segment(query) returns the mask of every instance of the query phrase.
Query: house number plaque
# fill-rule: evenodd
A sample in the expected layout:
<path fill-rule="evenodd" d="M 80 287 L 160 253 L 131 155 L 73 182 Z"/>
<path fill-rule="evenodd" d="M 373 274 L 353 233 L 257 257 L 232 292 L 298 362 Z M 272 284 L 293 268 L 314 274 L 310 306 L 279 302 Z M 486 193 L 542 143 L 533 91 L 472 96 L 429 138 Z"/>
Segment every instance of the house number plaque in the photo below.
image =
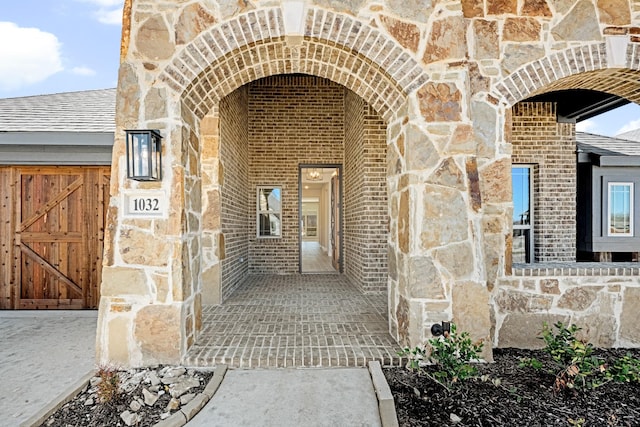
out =
<path fill-rule="evenodd" d="M 168 206 L 165 193 L 160 191 L 148 192 L 150 191 L 141 191 L 137 192 L 124 193 L 124 217 L 149 218 L 163 218 L 167 216 L 167 206 Z"/>

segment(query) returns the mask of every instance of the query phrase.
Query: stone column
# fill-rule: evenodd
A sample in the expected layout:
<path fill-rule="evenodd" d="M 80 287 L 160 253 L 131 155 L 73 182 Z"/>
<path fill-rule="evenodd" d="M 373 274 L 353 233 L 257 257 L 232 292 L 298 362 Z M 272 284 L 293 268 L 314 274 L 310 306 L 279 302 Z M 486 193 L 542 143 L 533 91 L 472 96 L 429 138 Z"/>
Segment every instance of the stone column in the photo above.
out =
<path fill-rule="evenodd" d="M 479 105 L 471 104 L 481 112 L 475 113 L 463 95 L 468 73 L 462 68 L 456 73 L 451 72 L 447 80 L 428 83 L 418 90 L 415 99 L 389 128 L 388 164 L 390 197 L 390 307 L 391 331 L 402 344 L 412 347 L 423 344 L 431 337 L 430 326 L 443 320 L 456 322 L 460 331 L 469 331 L 474 339 L 484 339 L 487 359 L 491 359 L 490 319 L 486 261 L 490 251 L 485 240 L 484 218 L 487 213 L 482 200 L 481 167 L 492 163 L 477 158 L 484 139 L 496 146 L 498 120 L 495 111 L 493 117 Z M 505 213 L 488 209 L 499 218 L 491 218 L 502 225 L 506 222 L 499 217 Z M 472 114 L 479 114 L 477 124 Z M 492 127 L 495 131 L 487 133 L 487 127 Z M 493 160 L 494 154 L 487 154 Z"/>
<path fill-rule="evenodd" d="M 219 161 L 219 115 L 215 112 L 203 117 L 201 124 L 202 168 L 202 242 L 202 303 L 206 305 L 222 303 L 222 286 L 221 257 L 219 241 L 222 237 L 221 211 L 222 213 L 221 191 L 223 169 Z"/>
<path fill-rule="evenodd" d="M 119 126 L 115 143 L 110 206 L 105 241 L 106 254 L 103 274 L 97 340 L 98 364 L 112 363 L 121 366 L 138 366 L 161 363 L 179 363 L 182 355 L 195 339 L 195 333 L 200 327 L 200 223 L 201 193 L 200 188 L 197 134 L 189 129 L 189 121 L 185 119 L 185 124 L 173 127 L 164 125 L 161 121 L 140 123 L 136 128 L 157 128 L 165 136 L 163 143 L 163 181 L 155 183 L 142 183 L 126 179 L 126 168 L 124 152 L 124 131 Z M 124 215 L 123 194 L 130 192 L 142 194 L 151 190 L 167 200 L 168 208 L 165 217 L 149 219 L 128 218 Z M 120 90 L 119 97 L 137 96 L 140 92 L 124 93 Z M 146 98 L 141 109 L 153 108 Z"/>
<path fill-rule="evenodd" d="M 123 35 L 123 61 L 120 68 L 116 112 L 116 136 L 113 153 L 111 193 L 105 238 L 105 252 L 96 346 L 98 364 L 114 364 L 124 367 L 180 362 L 182 356 L 193 342 L 201 323 L 201 267 L 202 251 L 200 246 L 202 202 L 200 152 L 200 123 L 198 117 L 169 88 L 155 80 L 155 73 L 174 53 L 182 32 L 178 31 L 176 40 L 160 14 L 148 13 L 139 16 L 133 9 L 134 16 L 145 18 L 130 29 L 131 33 Z M 126 178 L 125 129 L 158 129 L 163 136 L 162 182 L 137 182 Z M 160 217 L 131 217 L 126 215 L 123 205 L 126 193 L 147 194 L 152 192 L 165 200 L 167 208 Z M 125 16 L 125 28 L 129 28 L 132 16 Z"/>

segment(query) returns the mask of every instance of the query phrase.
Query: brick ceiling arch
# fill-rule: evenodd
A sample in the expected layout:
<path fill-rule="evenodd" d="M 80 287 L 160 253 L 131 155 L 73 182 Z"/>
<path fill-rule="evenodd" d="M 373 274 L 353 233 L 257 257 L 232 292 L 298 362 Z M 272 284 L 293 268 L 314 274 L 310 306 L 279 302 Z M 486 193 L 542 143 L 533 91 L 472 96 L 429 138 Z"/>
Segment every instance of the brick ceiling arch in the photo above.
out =
<path fill-rule="evenodd" d="M 380 31 L 353 17 L 317 8 L 308 8 L 304 18 L 304 36 L 286 35 L 281 8 L 273 8 L 252 11 L 213 27 L 203 33 L 183 49 L 161 73 L 160 79 L 182 96 L 183 102 L 201 118 L 225 96 L 247 83 L 271 75 L 295 73 L 309 74 L 329 79 L 344 86 L 358 94 L 379 112 L 388 122 L 404 102 L 407 96 L 425 83 L 429 79 L 421 67 L 403 47 Z"/>
<path fill-rule="evenodd" d="M 627 51 L 627 68 L 608 68 L 606 43 L 594 43 L 592 44 L 569 48 L 540 59 L 521 67 L 513 73 L 495 85 L 495 91 L 510 105 L 533 96 L 549 92 L 570 89 L 582 89 L 593 90 L 607 93 L 621 97 L 640 105 L 640 47 L 634 44 Z"/>

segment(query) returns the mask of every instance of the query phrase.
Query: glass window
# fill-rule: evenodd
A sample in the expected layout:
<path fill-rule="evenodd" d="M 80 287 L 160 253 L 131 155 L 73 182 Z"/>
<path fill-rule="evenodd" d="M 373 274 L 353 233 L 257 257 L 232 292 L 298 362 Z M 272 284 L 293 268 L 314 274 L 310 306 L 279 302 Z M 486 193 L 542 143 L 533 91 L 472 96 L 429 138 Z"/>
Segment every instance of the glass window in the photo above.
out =
<path fill-rule="evenodd" d="M 512 177 L 513 213 L 513 236 L 512 259 L 514 263 L 528 263 L 532 262 L 533 247 L 532 208 L 532 168 L 528 165 L 512 166 Z"/>
<path fill-rule="evenodd" d="M 257 187 L 257 237 L 281 237 L 281 187 Z"/>
<path fill-rule="evenodd" d="M 633 236 L 633 183 L 613 182 L 608 182 L 608 236 Z"/>

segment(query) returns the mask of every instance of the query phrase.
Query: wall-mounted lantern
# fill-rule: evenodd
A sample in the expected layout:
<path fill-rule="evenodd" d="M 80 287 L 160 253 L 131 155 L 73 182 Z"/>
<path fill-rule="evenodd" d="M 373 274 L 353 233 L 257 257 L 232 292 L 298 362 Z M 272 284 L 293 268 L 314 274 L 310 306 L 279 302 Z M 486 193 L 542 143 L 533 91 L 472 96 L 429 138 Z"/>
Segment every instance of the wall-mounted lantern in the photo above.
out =
<path fill-rule="evenodd" d="M 160 181 L 162 178 L 162 167 L 161 144 L 162 137 L 158 131 L 154 130 L 126 130 L 127 178 L 140 181 Z"/>

